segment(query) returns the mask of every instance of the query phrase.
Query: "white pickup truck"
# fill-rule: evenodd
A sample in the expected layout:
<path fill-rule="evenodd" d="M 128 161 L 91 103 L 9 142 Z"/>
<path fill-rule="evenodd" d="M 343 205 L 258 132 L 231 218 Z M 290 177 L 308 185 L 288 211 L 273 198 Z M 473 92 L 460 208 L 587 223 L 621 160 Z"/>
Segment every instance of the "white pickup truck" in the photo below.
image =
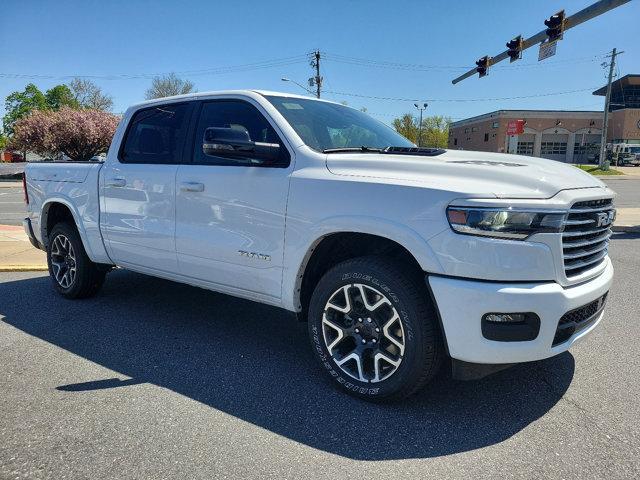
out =
<path fill-rule="evenodd" d="M 80 299 L 97 293 L 109 270 L 116 266 L 280 307 L 308 322 L 312 350 L 333 382 L 354 395 L 375 402 L 407 397 L 431 380 L 447 358 L 456 378 L 476 378 L 514 363 L 540 360 L 563 352 L 592 331 L 600 321 L 614 272 L 607 251 L 614 215 L 613 192 L 600 181 L 574 167 L 559 162 L 514 155 L 418 148 L 388 127 L 354 109 L 339 104 L 287 94 L 256 91 L 224 91 L 159 99 L 133 106 L 123 116 L 104 163 L 31 163 L 26 167 L 25 182 L 29 215 L 23 224 L 33 244 L 46 251 L 53 285 L 64 297 Z"/>

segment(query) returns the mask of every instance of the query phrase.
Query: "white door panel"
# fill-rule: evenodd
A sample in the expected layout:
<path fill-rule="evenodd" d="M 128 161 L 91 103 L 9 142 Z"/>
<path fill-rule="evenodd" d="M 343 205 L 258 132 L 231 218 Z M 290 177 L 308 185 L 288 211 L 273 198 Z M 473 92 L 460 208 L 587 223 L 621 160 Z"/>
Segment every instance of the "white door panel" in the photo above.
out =
<path fill-rule="evenodd" d="M 253 292 L 280 297 L 286 202 L 289 178 L 287 169 L 235 166 L 198 165 L 181 165 L 176 180 L 177 185 L 190 184 L 203 184 L 202 191 L 190 191 L 180 188 L 176 198 L 176 243 L 180 272 L 185 275 L 222 285 L 238 287 Z"/>
<path fill-rule="evenodd" d="M 105 172 L 104 203 L 104 211 L 102 215 L 102 227 L 109 243 L 114 261 L 122 263 L 130 263 L 170 271 L 177 271 L 177 259 L 175 251 L 175 180 L 177 165 L 122 164 L 115 167 L 108 167 Z M 124 186 L 109 186 L 110 180 L 123 179 Z"/>

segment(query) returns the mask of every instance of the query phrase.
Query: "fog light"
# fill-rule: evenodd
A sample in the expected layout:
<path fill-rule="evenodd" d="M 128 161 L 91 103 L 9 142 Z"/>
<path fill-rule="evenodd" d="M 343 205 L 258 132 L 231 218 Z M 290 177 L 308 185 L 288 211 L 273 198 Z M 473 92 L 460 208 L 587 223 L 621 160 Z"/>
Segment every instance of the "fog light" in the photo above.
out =
<path fill-rule="evenodd" d="M 481 328 L 484 338 L 489 340 L 506 342 L 519 341 L 529 341 L 534 340 L 538 336 L 540 328 L 540 318 L 534 312 L 524 312 L 522 313 L 488 313 L 482 316 L 481 321 Z"/>
<path fill-rule="evenodd" d="M 525 313 L 490 313 L 485 315 L 483 319 L 489 322 L 496 323 L 521 323 L 525 321 Z"/>

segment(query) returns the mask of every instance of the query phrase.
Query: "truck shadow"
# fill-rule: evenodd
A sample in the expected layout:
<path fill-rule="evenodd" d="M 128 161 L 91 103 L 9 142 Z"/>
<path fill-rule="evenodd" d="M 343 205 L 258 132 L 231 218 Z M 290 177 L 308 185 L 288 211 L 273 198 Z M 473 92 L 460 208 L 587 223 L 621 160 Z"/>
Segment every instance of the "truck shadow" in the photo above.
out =
<path fill-rule="evenodd" d="M 96 298 L 82 301 L 67 301 L 54 294 L 48 277 L 37 277 L 0 284 L 0 314 L 5 322 L 29 334 L 131 378 L 127 380 L 98 378 L 94 381 L 56 387 L 67 395 L 89 395 L 97 389 L 118 387 L 119 394 L 126 394 L 128 384 L 150 383 L 172 390 L 209 406 L 313 448 L 358 460 L 380 460 L 434 457 L 476 449 L 504 441 L 546 413 L 560 400 L 570 384 L 574 373 L 574 358 L 567 353 L 545 361 L 517 366 L 477 382 L 456 382 L 445 376 L 416 396 L 396 405 L 374 405 L 357 400 L 335 390 L 316 364 L 309 347 L 305 325 L 298 323 L 282 310 L 187 286 L 123 271 L 115 271 L 108 276 L 104 289 Z"/>

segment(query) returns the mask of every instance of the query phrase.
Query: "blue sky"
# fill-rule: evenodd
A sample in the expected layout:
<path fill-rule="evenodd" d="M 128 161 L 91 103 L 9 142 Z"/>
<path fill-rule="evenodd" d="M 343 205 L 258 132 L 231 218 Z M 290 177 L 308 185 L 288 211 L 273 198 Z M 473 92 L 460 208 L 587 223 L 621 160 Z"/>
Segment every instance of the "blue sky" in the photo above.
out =
<path fill-rule="evenodd" d="M 317 48 L 328 54 L 321 66 L 326 90 L 345 94 L 327 93 L 323 97 L 363 107 L 385 122 L 414 108 L 411 99 L 426 99 L 429 103 L 428 113 L 446 115 L 458 119 L 498 109 L 558 109 L 601 110 L 603 98 L 591 96 L 591 88 L 604 85 L 606 72 L 600 65 L 603 55 L 614 47 L 626 51 L 619 59 L 619 74 L 640 73 L 640 44 L 637 39 L 640 2 L 635 0 L 569 31 L 558 45 L 558 55 L 538 64 L 536 47 L 526 51 L 522 60 L 511 65 L 506 61 L 494 67 L 485 79 L 470 78 L 454 86 L 450 82 L 484 54 L 494 55 L 504 50 L 505 42 L 520 33 L 527 37 L 544 28 L 543 20 L 563 7 L 569 15 L 591 4 L 593 0 L 509 0 L 388 1 L 330 0 L 315 2 L 293 1 L 148 1 L 124 0 L 47 1 L 4 0 L 0 17 L 0 74 L 22 74 L 21 78 L 0 77 L 0 99 L 32 82 L 43 90 L 71 79 L 59 77 L 88 75 L 115 99 L 114 112 L 123 112 L 127 106 L 143 99 L 153 73 L 177 72 L 194 82 L 198 91 L 234 88 L 253 88 L 304 93 L 297 85 L 280 81 L 283 75 L 304 84 L 313 73 L 304 56 Z M 266 62 L 282 58 L 276 66 L 231 71 L 225 67 Z M 568 91 L 586 90 L 569 94 L 506 100 L 470 100 L 524 96 Z M 345 93 L 369 96 L 402 98 L 407 100 L 379 100 L 352 96 Z M 428 68 L 391 68 L 387 63 L 423 65 Z M 5 112 L 2 100 L 0 115 Z"/>

